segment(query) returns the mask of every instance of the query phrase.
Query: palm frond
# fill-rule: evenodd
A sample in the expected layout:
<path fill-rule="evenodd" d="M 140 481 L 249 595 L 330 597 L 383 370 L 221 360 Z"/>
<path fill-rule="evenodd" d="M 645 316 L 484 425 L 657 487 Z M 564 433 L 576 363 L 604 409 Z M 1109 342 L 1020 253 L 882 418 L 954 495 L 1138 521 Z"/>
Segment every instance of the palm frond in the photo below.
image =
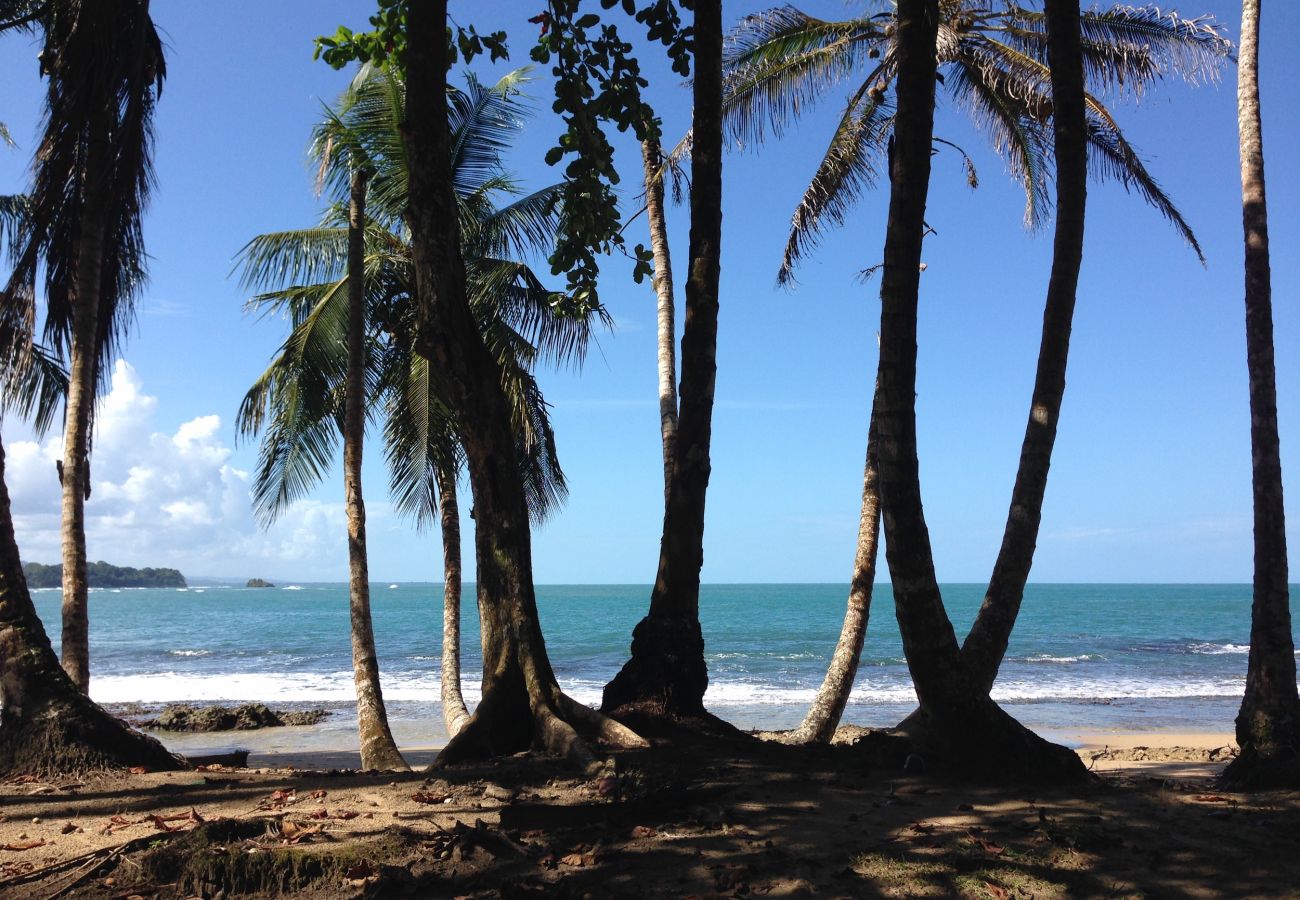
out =
<path fill-rule="evenodd" d="M 458 467 L 460 452 L 453 415 L 441 398 L 446 396 L 446 387 L 426 359 L 408 351 L 394 354 L 392 368 L 396 383 L 387 396 L 384 435 L 385 454 L 390 474 L 390 493 L 396 512 L 412 520 L 420 530 L 437 522 L 438 502 L 436 471 L 439 466 Z"/>
<path fill-rule="evenodd" d="M 555 242 L 555 237 L 559 222 L 559 205 L 563 195 L 563 184 L 554 184 L 527 195 L 499 208 L 486 208 L 475 220 L 466 239 L 466 255 L 535 257 L 548 255 Z"/>
<path fill-rule="evenodd" d="M 323 227 L 275 232 L 257 236 L 244 245 L 236 256 L 236 268 L 242 269 L 240 283 L 241 288 L 256 290 L 288 284 L 306 285 L 333 282 L 347 274 L 347 227 Z"/>
<path fill-rule="evenodd" d="M 793 279 L 793 271 L 799 260 L 816 245 L 826 225 L 841 226 L 863 193 L 874 185 L 878 176 L 877 159 L 892 127 L 892 117 L 883 96 L 860 89 L 848 102 L 836 130 L 812 180 L 792 217 L 791 226 L 777 280 L 779 284 L 788 285 Z"/>
<path fill-rule="evenodd" d="M 1207 260 L 1192 230 L 1172 201 L 1148 171 L 1140 156 L 1124 137 L 1121 130 L 1090 112 L 1088 118 L 1089 165 L 1095 175 L 1116 180 L 1128 190 L 1142 197 L 1173 225 L 1175 229 L 1193 250 L 1203 265 Z"/>
<path fill-rule="evenodd" d="M 839 23 L 815 19 L 788 5 L 743 18 L 729 36 L 724 53 L 724 125 L 731 140 L 741 147 L 761 143 L 769 130 L 778 138 L 797 119 L 816 104 L 827 89 L 845 80 L 875 55 L 886 54 L 882 66 L 888 75 L 891 56 L 884 28 L 875 18 L 861 18 Z M 676 153 L 685 152 L 688 148 L 679 147 Z"/>
<path fill-rule="evenodd" d="M 4 389 L 0 399 L 0 408 L 7 412 L 13 412 L 29 422 L 38 439 L 43 438 L 55 422 L 68 391 L 68 373 L 57 355 L 40 345 L 33 345 L 17 367 L 6 367 L 4 374 Z"/>
<path fill-rule="evenodd" d="M 467 282 L 472 306 L 486 331 L 494 319 L 503 322 L 523 343 L 515 346 L 513 352 L 545 360 L 556 365 L 581 365 L 595 325 L 612 326 L 612 319 L 603 307 L 577 303 L 571 297 L 548 290 L 527 265 L 507 259 L 479 258 L 467 261 Z"/>

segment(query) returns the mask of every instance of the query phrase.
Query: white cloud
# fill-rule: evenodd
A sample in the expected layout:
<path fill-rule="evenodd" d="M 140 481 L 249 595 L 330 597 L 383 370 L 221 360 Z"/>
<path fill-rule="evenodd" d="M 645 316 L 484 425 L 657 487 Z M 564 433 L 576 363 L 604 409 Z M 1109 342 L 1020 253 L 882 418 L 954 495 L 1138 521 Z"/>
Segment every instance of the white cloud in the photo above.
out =
<path fill-rule="evenodd" d="M 231 465 L 232 450 L 220 440 L 220 417 L 208 414 L 184 423 L 171 435 L 151 430 L 158 399 L 145 393 L 137 372 L 125 361 L 116 362 L 110 390 L 99 405 L 92 460 L 92 495 L 86 506 L 87 547 L 90 558 L 121 565 L 177 567 L 188 574 L 258 574 L 318 573 L 321 579 L 341 577 L 346 557 L 343 504 L 308 500 L 292 507 L 268 532 L 260 530 L 252 517 L 249 499 L 249 473 Z M 18 541 L 24 559 L 52 563 L 60 559 L 60 489 L 54 462 L 61 457 L 62 437 L 56 436 L 44 442 L 17 441 L 7 447 L 7 481 L 12 497 Z"/>

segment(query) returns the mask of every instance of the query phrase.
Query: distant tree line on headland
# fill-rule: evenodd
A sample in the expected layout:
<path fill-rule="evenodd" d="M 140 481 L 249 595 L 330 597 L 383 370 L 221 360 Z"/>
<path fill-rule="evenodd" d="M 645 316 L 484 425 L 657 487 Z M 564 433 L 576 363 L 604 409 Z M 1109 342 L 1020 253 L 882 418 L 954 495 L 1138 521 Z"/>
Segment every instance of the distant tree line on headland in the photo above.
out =
<path fill-rule="evenodd" d="M 185 578 L 178 570 L 168 568 L 147 568 L 120 567 L 100 561 L 87 564 L 88 587 L 114 588 L 135 587 L 188 587 Z M 30 562 L 23 565 L 24 574 L 29 588 L 52 588 L 62 586 L 62 566 Z"/>

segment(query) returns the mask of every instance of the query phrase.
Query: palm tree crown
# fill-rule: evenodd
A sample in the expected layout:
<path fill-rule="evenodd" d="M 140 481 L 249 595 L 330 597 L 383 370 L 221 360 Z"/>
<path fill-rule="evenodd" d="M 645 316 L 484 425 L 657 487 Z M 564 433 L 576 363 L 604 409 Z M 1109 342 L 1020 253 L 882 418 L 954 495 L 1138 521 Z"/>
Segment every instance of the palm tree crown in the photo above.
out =
<path fill-rule="evenodd" d="M 745 17 L 730 34 L 726 54 L 726 111 L 729 136 L 739 147 L 760 143 L 769 132 L 778 137 L 833 87 L 850 79 L 855 84 L 823 158 L 795 213 L 777 281 L 789 283 L 798 260 L 814 246 L 825 225 L 840 225 L 861 194 L 875 184 L 893 131 L 894 105 L 891 90 L 897 77 L 893 5 L 843 21 L 824 21 L 788 5 Z M 1026 193 L 1025 224 L 1036 228 L 1049 216 L 1052 161 L 1052 107 L 1044 13 L 1014 3 L 994 0 L 941 0 L 937 49 L 940 80 L 952 98 L 988 136 Z M 1231 58 L 1232 46 L 1211 18 L 1187 19 L 1151 7 L 1120 6 L 1081 14 L 1085 75 L 1091 90 L 1086 96 L 1090 167 L 1099 176 L 1113 178 L 1140 195 L 1170 221 L 1203 261 L 1201 250 L 1189 226 L 1149 172 L 1099 95 L 1138 97 L 1170 71 L 1192 82 L 1214 79 L 1222 62 Z M 976 172 L 965 156 L 968 177 L 974 185 Z"/>
<path fill-rule="evenodd" d="M 531 368 L 539 361 L 581 361 L 595 321 L 607 321 L 603 308 L 580 308 L 548 290 L 521 258 L 547 251 L 559 223 L 558 185 L 525 195 L 503 166 L 500 157 L 523 123 L 517 91 L 526 74 L 517 70 L 489 88 L 470 77 L 466 89 L 449 91 L 454 173 L 472 304 L 489 348 L 499 361 L 512 405 L 531 511 L 541 518 L 567 493 L 546 405 Z M 320 184 L 336 195 L 345 192 L 351 166 L 363 166 L 370 174 L 365 260 L 368 334 L 367 387 L 372 416 L 382 409 L 390 485 L 397 508 L 423 526 L 436 520 L 436 469 L 441 466 L 458 467 L 459 455 L 454 418 L 444 398 L 439 373 L 412 349 L 415 327 L 413 271 L 408 231 L 404 221 L 408 176 L 400 128 L 404 116 L 405 86 L 393 71 L 364 67 L 313 137 L 311 153 L 320 165 Z M 288 316 L 292 330 L 273 362 L 246 394 L 237 425 L 246 436 L 265 430 L 253 499 L 262 520 L 270 521 L 317 483 L 332 461 L 340 434 L 347 300 L 347 208 L 336 201 L 316 228 L 260 235 L 241 251 L 244 285 L 262 290 L 249 301 L 250 309 Z"/>

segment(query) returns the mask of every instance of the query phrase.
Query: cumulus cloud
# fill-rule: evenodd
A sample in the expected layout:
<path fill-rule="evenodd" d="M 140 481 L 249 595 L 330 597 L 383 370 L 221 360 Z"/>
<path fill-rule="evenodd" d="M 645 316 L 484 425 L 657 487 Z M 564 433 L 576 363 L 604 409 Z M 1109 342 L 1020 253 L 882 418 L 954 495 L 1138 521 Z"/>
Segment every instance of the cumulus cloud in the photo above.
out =
<path fill-rule="evenodd" d="M 152 430 L 158 399 L 145 393 L 137 372 L 121 359 L 114 368 L 110 390 L 99 405 L 92 460 L 92 496 L 86 506 L 87 547 L 90 558 L 122 565 L 176 567 L 189 574 L 249 573 L 330 579 L 340 577 L 346 553 L 343 504 L 308 500 L 295 505 L 268 532 L 260 530 L 252 517 L 249 500 L 250 474 L 231 464 L 232 451 L 220 438 L 221 418 L 208 414 L 184 423 L 171 435 Z M 23 559 L 54 563 L 60 559 L 60 492 L 55 465 L 62 453 L 61 435 L 43 442 L 17 441 L 7 445 L 7 481 L 11 494 L 18 540 Z"/>

